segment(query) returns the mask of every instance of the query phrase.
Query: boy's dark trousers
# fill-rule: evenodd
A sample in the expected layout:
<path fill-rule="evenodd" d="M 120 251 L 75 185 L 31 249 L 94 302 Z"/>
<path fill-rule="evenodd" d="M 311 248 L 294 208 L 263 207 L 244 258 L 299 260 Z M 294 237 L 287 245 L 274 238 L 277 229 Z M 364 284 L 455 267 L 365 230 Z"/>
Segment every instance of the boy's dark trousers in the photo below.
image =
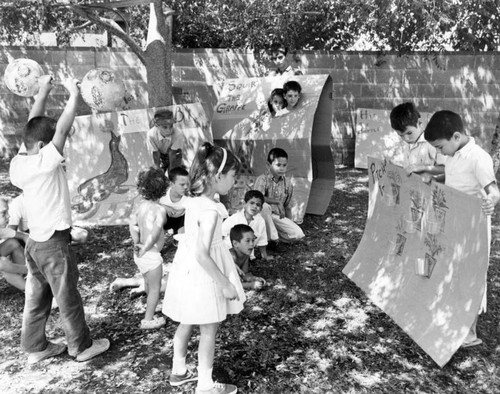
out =
<path fill-rule="evenodd" d="M 70 246 L 71 238 L 70 229 L 60 231 L 56 231 L 48 241 L 42 242 L 37 242 L 29 238 L 25 250 L 28 272 L 21 338 L 21 345 L 24 351 L 29 353 L 43 351 L 47 345 L 45 330 L 46 323 L 51 311 L 52 297 L 56 299 L 61 315 L 61 319 L 67 342 L 69 355 L 74 356 L 91 346 L 92 342 L 87 324 L 85 320 L 83 304 L 77 286 L 79 275 L 76 258 Z"/>

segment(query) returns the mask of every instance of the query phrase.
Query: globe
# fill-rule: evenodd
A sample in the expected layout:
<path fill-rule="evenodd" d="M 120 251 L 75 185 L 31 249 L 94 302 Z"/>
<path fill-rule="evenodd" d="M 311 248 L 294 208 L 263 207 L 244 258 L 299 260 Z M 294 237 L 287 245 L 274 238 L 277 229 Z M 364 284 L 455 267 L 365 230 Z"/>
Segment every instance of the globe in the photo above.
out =
<path fill-rule="evenodd" d="M 31 97 L 38 93 L 39 88 L 38 81 L 39 77 L 44 74 L 42 67 L 34 60 L 25 58 L 18 58 L 9 63 L 4 74 L 4 81 L 8 89 L 15 94 L 24 97 Z"/>
<path fill-rule="evenodd" d="M 84 77 L 81 83 L 80 89 L 83 100 L 93 109 L 100 112 L 113 111 L 118 107 L 122 107 L 125 103 L 126 90 L 122 81 L 118 79 L 115 73 L 111 70 L 102 68 L 98 68 L 89 71 Z"/>

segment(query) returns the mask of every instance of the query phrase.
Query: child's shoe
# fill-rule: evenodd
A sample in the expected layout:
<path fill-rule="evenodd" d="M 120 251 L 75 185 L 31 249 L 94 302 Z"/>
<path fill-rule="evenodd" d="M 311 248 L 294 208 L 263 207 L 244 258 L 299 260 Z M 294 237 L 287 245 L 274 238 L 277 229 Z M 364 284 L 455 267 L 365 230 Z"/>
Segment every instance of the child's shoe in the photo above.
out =
<path fill-rule="evenodd" d="M 93 340 L 92 345 L 88 348 L 76 356 L 76 361 L 81 362 L 87 361 L 103 353 L 109 349 L 110 345 L 110 341 L 104 337 L 103 339 L 99 339 Z"/>
<path fill-rule="evenodd" d="M 214 385 L 209 389 L 205 390 L 201 390 L 197 388 L 195 391 L 195 394 L 233 394 L 237 392 L 237 387 L 233 385 L 229 384 L 218 383 L 214 383 Z"/>
<path fill-rule="evenodd" d="M 162 316 L 160 317 L 156 316 L 151 320 L 141 320 L 140 329 L 143 330 L 148 330 L 160 328 L 166 324 L 166 319 Z"/>
<path fill-rule="evenodd" d="M 28 356 L 28 365 L 32 365 L 42 361 L 48 358 L 56 356 L 63 353 L 67 347 L 65 344 L 56 344 L 52 342 L 48 342 L 46 349 L 42 351 L 31 353 Z"/>
<path fill-rule="evenodd" d="M 171 374 L 169 378 L 169 381 L 170 385 L 176 387 L 184 384 L 190 382 L 195 381 L 198 379 L 197 374 L 186 369 L 186 373 L 185 373 L 181 375 Z"/>

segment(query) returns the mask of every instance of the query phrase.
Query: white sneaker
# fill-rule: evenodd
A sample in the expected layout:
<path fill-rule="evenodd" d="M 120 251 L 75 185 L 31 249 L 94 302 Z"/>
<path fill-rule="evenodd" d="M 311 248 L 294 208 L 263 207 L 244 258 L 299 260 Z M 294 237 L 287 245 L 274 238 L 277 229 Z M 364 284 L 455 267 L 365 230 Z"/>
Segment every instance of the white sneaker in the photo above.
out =
<path fill-rule="evenodd" d="M 93 340 L 92 345 L 88 348 L 76 356 L 76 361 L 81 362 L 87 361 L 109 349 L 110 345 L 110 341 L 104 337 L 103 339 L 99 339 Z"/>
<path fill-rule="evenodd" d="M 140 329 L 143 330 L 148 330 L 160 328 L 166 324 L 166 319 L 162 316 L 160 317 L 156 316 L 151 320 L 141 320 Z"/>
<path fill-rule="evenodd" d="M 62 353 L 67 349 L 66 345 L 62 343 L 60 344 L 56 344 L 52 342 L 48 342 L 46 349 L 42 351 L 31 353 L 28 356 L 28 364 L 32 365 L 42 361 L 48 358 L 56 356 Z"/>

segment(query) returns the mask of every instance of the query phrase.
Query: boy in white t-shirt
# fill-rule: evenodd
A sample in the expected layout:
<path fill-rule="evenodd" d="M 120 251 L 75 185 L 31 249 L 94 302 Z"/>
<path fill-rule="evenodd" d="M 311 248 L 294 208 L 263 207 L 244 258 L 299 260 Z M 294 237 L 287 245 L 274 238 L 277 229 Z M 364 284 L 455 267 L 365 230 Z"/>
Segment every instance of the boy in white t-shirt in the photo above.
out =
<path fill-rule="evenodd" d="M 33 364 L 62 353 L 66 350 L 66 344 L 49 342 L 46 337 L 45 329 L 54 296 L 58 304 L 68 347 L 68 353 L 79 361 L 86 361 L 107 350 L 110 344 L 108 339 L 92 340 L 85 319 L 83 304 L 77 285 L 79 275 L 76 258 L 70 247 L 71 209 L 68 184 L 63 165 L 64 160 L 63 153 L 65 143 L 73 123 L 79 98 L 78 80 L 68 79 L 64 85 L 69 92 L 69 97 L 63 112 L 57 121 L 44 115 L 46 101 L 53 86 L 49 75 L 39 77 L 39 90 L 23 131 L 23 140 L 26 150 L 13 158 L 10 164 L 10 177 L 12 184 L 23 190 L 27 217 L 30 231 L 25 250 L 28 272 L 21 338 L 21 344 L 24 351 L 28 353 L 28 363 Z"/>
<path fill-rule="evenodd" d="M 158 201 L 166 208 L 167 214 L 167 220 L 163 230 L 172 229 L 174 234 L 180 233 L 184 233 L 184 222 L 185 212 L 184 203 L 187 197 L 186 195 L 189 183 L 188 172 L 184 167 L 176 167 L 169 171 L 168 172 L 168 178 L 170 182 L 170 186 L 164 196 Z"/>
<path fill-rule="evenodd" d="M 259 190 L 250 190 L 245 193 L 244 198 L 245 204 L 241 210 L 228 217 L 222 224 L 222 235 L 229 248 L 234 247 L 230 239 L 230 232 L 233 227 L 238 224 L 242 224 L 249 225 L 252 229 L 255 235 L 255 244 L 259 249 L 262 258 L 268 261 L 274 260 L 273 256 L 268 255 L 267 248 L 268 240 L 265 220 L 260 214 L 264 201 L 264 196 Z M 255 258 L 252 250 L 251 259 Z"/>
<path fill-rule="evenodd" d="M 500 198 L 500 192 L 497 186 L 492 157 L 475 143 L 474 138 L 467 135 L 460 115 L 451 111 L 443 110 L 433 114 L 426 127 L 424 133 L 425 138 L 439 153 L 448 156 L 445 166 L 444 181 L 446 185 L 465 193 L 482 199 L 482 211 L 487 216 L 488 246 L 488 260 L 489 256 L 491 237 L 491 217 Z M 479 314 L 486 311 L 486 283 L 480 308 L 467 336 L 461 347 L 469 347 L 479 345 L 483 342 L 477 335 L 476 328 Z M 436 174 L 435 179 L 442 176 Z"/>

